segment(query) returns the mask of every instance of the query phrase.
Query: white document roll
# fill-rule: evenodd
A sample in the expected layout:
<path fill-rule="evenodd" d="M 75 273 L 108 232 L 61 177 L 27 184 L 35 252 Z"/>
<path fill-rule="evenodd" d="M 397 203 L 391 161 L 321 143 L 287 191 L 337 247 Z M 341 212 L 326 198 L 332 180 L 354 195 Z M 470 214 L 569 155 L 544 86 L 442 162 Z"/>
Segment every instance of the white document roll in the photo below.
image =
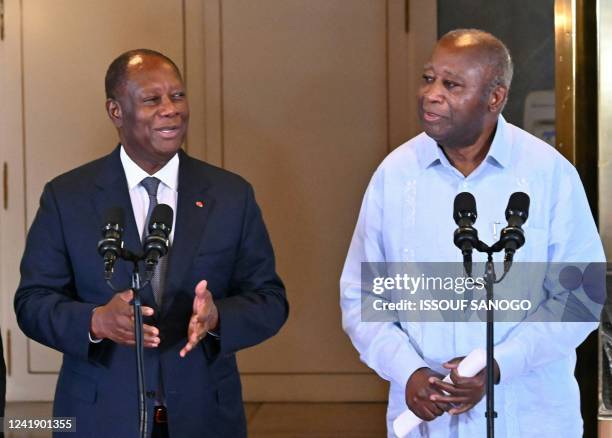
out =
<path fill-rule="evenodd" d="M 460 376 L 467 377 L 472 377 L 479 373 L 482 369 L 486 367 L 486 350 L 479 348 L 474 350 L 461 361 L 458 367 L 457 371 Z M 405 438 L 410 432 L 413 429 L 423 421 L 411 411 L 407 409 L 394 420 L 393 427 L 395 434 L 400 438 Z M 449 373 L 444 380 L 445 382 L 452 383 Z"/>

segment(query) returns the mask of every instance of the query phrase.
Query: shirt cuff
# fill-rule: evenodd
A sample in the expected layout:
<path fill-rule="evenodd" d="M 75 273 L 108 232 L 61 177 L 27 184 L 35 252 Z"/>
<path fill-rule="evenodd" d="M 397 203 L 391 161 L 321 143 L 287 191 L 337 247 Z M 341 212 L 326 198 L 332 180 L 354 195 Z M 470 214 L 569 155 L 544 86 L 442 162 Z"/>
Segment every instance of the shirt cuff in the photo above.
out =
<path fill-rule="evenodd" d="M 102 342 L 103 339 L 99 339 L 93 338 L 93 337 L 90 331 L 88 334 L 90 344 L 91 343 L 92 343 L 96 344 Z"/>
<path fill-rule="evenodd" d="M 219 340 L 220 340 L 220 323 L 221 325 L 220 319 L 220 315 L 218 312 L 217 317 L 217 322 L 216 329 L 212 329 L 207 331 L 207 334 L 213 337 L 214 339 Z"/>
<path fill-rule="evenodd" d="M 92 343 L 96 344 L 102 342 L 103 339 L 98 339 L 93 337 L 91 331 L 88 332 L 89 342 Z M 98 307 L 96 307 L 92 309 L 91 313 L 91 317 L 93 318 L 93 314 Z"/>
<path fill-rule="evenodd" d="M 525 364 L 524 347 L 516 338 L 505 341 L 494 347 L 494 358 L 498 365 L 500 372 L 500 384 L 505 383 L 513 378 L 522 374 L 525 372 Z"/>
<path fill-rule="evenodd" d="M 398 353 L 395 358 L 387 362 L 386 370 L 385 371 L 393 381 L 405 388 L 409 379 L 415 371 L 421 368 L 428 367 L 430 366 L 415 352 L 407 349 Z"/>

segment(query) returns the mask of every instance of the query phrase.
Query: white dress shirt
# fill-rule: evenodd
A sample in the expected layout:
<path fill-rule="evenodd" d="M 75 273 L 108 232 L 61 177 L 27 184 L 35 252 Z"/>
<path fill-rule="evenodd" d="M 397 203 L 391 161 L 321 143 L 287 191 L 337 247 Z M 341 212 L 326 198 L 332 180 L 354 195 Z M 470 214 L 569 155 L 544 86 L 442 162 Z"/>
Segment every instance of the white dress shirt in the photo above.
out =
<path fill-rule="evenodd" d="M 361 262 L 461 262 L 461 252 L 453 245 L 453 233 L 457 226 L 453 219 L 453 201 L 458 192 L 469 191 L 476 197 L 478 212 L 476 227 L 482 240 L 491 243 L 497 240 L 500 224 L 506 224 L 504 213 L 510 194 L 519 191 L 527 193 L 531 200 L 529 218 L 524 226 L 526 243 L 515 255 L 515 262 L 605 262 L 603 250 L 582 185 L 575 168 L 552 147 L 506 121 L 500 115 L 495 136 L 487 156 L 467 178 L 453 167 L 435 141 L 423 133 L 394 150 L 377 169 L 367 188 L 340 282 L 343 326 L 364 362 L 391 383 L 387 416 L 388 436 L 393 437 L 391 422 L 407 408 L 405 400 L 405 386 L 412 373 L 420 367 L 429 367 L 440 373 L 448 374 L 441 365 L 454 357 L 464 356 L 477 347 L 485 347 L 486 331 L 484 322 L 363 322 L 361 310 Z M 499 438 L 552 437 L 577 438 L 582 436 L 578 385 L 573 375 L 576 360 L 575 349 L 596 326 L 596 322 L 527 322 L 495 323 L 495 357 L 501 372 L 501 382 L 495 386 L 496 434 Z M 469 412 L 456 416 L 445 415 L 424 423 L 411 433 L 409 437 L 486 437 L 485 398 Z M 548 273 L 530 298 L 540 304 L 533 320 L 545 321 L 547 314 L 562 298 L 563 292 L 548 288 Z M 484 261 L 480 254 L 474 253 L 474 261 Z"/>
<path fill-rule="evenodd" d="M 170 244 L 173 240 L 176 218 L 176 211 L 178 191 L 179 158 L 177 154 L 163 167 L 154 174 L 150 175 L 136 164 L 128 155 L 123 146 L 121 146 L 120 157 L 127 181 L 134 217 L 138 228 L 139 234 L 142 237 L 149 205 L 149 197 L 146 190 L 140 183 L 144 178 L 151 177 L 157 178 L 161 181 L 158 188 L 157 197 L 159 204 L 163 203 L 169 205 L 172 209 L 174 213 L 172 230 L 170 236 Z"/>

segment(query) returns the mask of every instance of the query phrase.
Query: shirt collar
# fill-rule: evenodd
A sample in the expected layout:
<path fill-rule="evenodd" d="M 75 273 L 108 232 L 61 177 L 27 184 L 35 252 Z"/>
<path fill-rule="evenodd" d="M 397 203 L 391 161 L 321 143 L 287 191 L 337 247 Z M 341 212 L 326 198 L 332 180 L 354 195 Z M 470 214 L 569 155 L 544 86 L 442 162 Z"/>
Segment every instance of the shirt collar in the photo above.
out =
<path fill-rule="evenodd" d="M 503 167 L 509 166 L 511 155 L 511 142 L 507 141 L 508 131 L 507 123 L 504 117 L 500 113 L 493 141 L 485 159 L 487 161 L 493 161 Z M 419 160 L 422 168 L 427 168 L 435 164 L 448 163 L 443 151 L 431 137 L 427 136 L 427 141 L 423 143 L 419 155 Z"/>
<path fill-rule="evenodd" d="M 136 164 L 129 156 L 122 145 L 120 151 L 120 158 L 125 172 L 129 190 L 131 190 L 140 184 L 141 181 L 145 178 L 151 176 L 158 178 L 163 184 L 176 191 L 178 186 L 179 154 L 175 154 L 165 165 L 154 174 L 150 175 Z"/>
<path fill-rule="evenodd" d="M 508 138 L 508 125 L 504 117 L 500 114 L 498 118 L 498 121 L 494 138 L 485 160 L 489 161 L 493 160 L 498 163 L 502 167 L 506 167 L 510 164 L 511 152 L 511 143 Z"/>
<path fill-rule="evenodd" d="M 421 144 L 420 150 L 418 156 L 420 163 L 421 167 L 425 169 L 435 164 L 439 164 L 443 162 L 444 155 L 441 149 L 434 140 L 430 137 L 423 133 L 425 135 L 426 141 Z"/>

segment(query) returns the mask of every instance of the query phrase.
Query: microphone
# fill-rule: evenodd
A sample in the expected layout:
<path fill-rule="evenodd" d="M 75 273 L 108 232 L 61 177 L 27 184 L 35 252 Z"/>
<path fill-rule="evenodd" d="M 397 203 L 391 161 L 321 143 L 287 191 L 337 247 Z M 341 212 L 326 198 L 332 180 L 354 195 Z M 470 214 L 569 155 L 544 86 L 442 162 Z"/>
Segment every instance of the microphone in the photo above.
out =
<path fill-rule="evenodd" d="M 106 280 L 110 280 L 112 276 L 115 262 L 121 254 L 123 246 L 122 236 L 124 224 L 124 211 L 119 207 L 113 207 L 106 210 L 104 224 L 102 228 L 102 238 L 97 244 L 98 253 L 103 257 L 104 263 L 104 275 Z"/>
<path fill-rule="evenodd" d="M 172 230 L 173 216 L 173 211 L 171 207 L 166 204 L 158 204 L 153 210 L 149 222 L 149 234 L 146 236 L 144 244 L 144 254 L 145 266 L 147 273 L 152 274 L 160 258 L 167 254 L 169 243 L 169 236 Z"/>
<path fill-rule="evenodd" d="M 462 192 L 455 197 L 454 204 L 453 218 L 458 226 L 454 233 L 454 244 L 461 250 L 463 257 L 464 268 L 467 275 L 471 277 L 472 269 L 472 254 L 473 248 L 477 246 L 479 241 L 477 231 L 473 226 L 477 218 L 476 202 L 474 196 L 468 192 Z"/>
<path fill-rule="evenodd" d="M 529 196 L 523 192 L 515 192 L 510 196 L 505 213 L 506 218 L 508 222 L 508 226 L 502 229 L 500 236 L 500 244 L 505 250 L 504 267 L 504 271 L 508 272 L 513 261 L 513 257 L 516 250 L 523 246 L 525 242 L 524 230 L 521 228 L 527 219 L 529 210 L 530 200 Z"/>

